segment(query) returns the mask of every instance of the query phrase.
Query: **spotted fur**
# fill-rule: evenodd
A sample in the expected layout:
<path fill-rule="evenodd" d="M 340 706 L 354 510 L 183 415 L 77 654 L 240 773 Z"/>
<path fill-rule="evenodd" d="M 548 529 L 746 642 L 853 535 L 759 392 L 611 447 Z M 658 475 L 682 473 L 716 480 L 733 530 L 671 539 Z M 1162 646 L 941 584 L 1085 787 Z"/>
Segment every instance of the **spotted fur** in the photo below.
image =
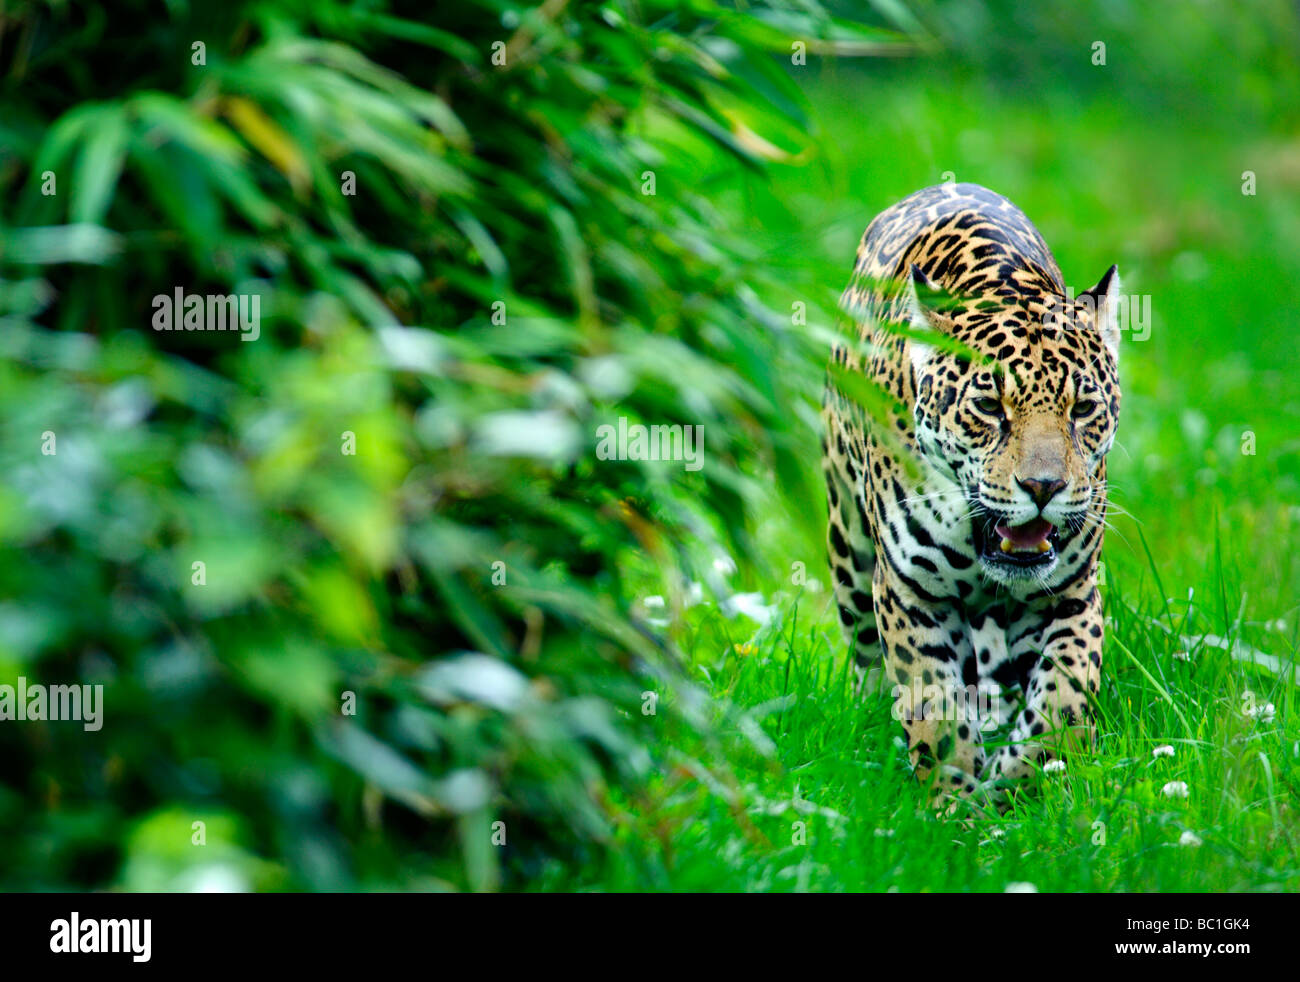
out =
<path fill-rule="evenodd" d="M 1016 780 L 1073 743 L 1093 739 L 1090 699 L 1099 689 L 1104 625 L 1096 580 L 1106 506 L 1106 455 L 1112 444 L 1119 411 L 1117 303 L 1119 284 L 1114 266 L 1092 290 L 1068 299 L 1059 266 L 1032 222 L 1007 199 L 975 184 L 947 184 L 920 190 L 882 213 L 866 229 L 842 304 L 856 325 L 856 336 L 836 346 L 824 406 L 824 464 L 829 506 L 828 545 L 841 621 L 859 669 L 892 685 L 914 768 L 943 794 L 970 794 L 983 780 Z M 885 414 L 865 412 L 844 379 L 862 374 L 885 394 Z M 1003 550 L 1003 539 L 1047 526 L 1054 529 L 1038 553 Z"/>

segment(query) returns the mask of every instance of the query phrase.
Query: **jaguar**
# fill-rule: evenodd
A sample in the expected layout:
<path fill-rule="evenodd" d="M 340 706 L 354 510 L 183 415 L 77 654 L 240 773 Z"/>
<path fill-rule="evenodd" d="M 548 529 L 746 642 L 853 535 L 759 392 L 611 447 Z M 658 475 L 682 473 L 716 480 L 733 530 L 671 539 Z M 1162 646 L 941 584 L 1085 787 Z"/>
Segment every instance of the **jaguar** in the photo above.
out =
<path fill-rule="evenodd" d="M 840 622 L 863 685 L 891 688 L 912 769 L 941 800 L 954 804 L 978 791 L 1013 787 L 1040 768 L 1095 740 L 1095 700 L 1100 684 L 1104 630 L 1098 570 L 1107 512 L 1106 458 L 1115 438 L 1121 395 L 1118 376 L 1120 284 L 1115 265 L 1090 289 L 1074 295 L 1040 232 L 1011 200 L 976 184 L 947 183 L 915 192 L 875 217 L 859 242 L 853 273 L 840 302 L 851 326 L 833 345 L 823 404 L 823 462 L 828 504 L 828 550 Z"/>

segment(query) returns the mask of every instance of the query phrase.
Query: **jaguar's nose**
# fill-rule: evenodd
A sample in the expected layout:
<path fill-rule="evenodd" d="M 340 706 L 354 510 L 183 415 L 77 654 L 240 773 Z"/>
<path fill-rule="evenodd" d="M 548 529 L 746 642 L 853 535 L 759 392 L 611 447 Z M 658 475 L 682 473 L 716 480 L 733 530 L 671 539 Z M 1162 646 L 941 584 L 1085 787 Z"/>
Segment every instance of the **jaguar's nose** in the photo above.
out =
<path fill-rule="evenodd" d="M 1023 479 L 1017 478 L 1017 482 L 1031 497 L 1040 509 L 1044 508 L 1052 498 L 1067 485 L 1067 481 L 1057 478 L 1029 478 Z"/>

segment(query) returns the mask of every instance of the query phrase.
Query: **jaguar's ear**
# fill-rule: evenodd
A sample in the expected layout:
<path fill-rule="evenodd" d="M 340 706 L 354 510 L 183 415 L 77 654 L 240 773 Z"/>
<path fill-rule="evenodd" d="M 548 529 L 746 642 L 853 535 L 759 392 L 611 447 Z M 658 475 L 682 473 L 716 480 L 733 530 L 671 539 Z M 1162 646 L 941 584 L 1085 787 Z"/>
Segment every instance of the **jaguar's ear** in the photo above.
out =
<path fill-rule="evenodd" d="M 1120 334 L 1118 319 L 1118 310 L 1120 299 L 1120 281 L 1117 270 L 1117 265 L 1112 265 L 1103 276 L 1096 286 L 1078 296 L 1080 300 L 1087 297 L 1095 314 L 1095 322 L 1104 342 L 1117 363 L 1119 358 Z"/>
<path fill-rule="evenodd" d="M 910 326 L 918 331 L 944 333 L 944 319 L 933 306 L 943 293 L 926 275 L 917 264 L 913 263 L 906 278 L 905 291 Z M 909 338 L 909 351 L 914 372 L 918 372 L 928 361 L 933 353 L 933 347 L 913 338 Z"/>

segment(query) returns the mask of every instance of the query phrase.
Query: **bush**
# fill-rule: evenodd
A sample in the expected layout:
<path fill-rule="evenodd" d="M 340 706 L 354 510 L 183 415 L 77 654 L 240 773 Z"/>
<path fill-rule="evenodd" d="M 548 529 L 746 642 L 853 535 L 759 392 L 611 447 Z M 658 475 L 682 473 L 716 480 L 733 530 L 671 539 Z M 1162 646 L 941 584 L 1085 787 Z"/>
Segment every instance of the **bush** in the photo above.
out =
<path fill-rule="evenodd" d="M 479 888 L 518 884 L 574 857 L 603 855 L 622 816 L 608 783 L 643 778 L 666 761 L 682 732 L 712 727 L 719 713 L 676 669 L 671 641 L 631 617 L 628 569 L 653 570 L 670 591 L 716 550 L 752 556 L 749 516 L 773 484 L 803 502 L 820 499 L 803 466 L 819 375 L 814 344 L 758 300 L 761 265 L 711 211 L 706 191 L 679 179 L 711 145 L 749 168 L 799 153 L 810 139 L 780 61 L 796 36 L 850 53 L 893 42 L 892 33 L 837 22 L 811 2 L 776 2 L 741 11 L 706 1 L 523 6 L 484 0 L 442 6 L 436 27 L 375 3 L 299 3 L 33 5 L 0 17 L 3 82 L 0 416 L 0 680 L 104 685 L 102 730 L 56 721 L 0 727 L 0 814 L 10 854 L 0 875 L 8 888 L 244 889 Z M 704 426 L 707 466 L 597 459 L 597 427 L 632 422 Z M 176 294 L 238 295 L 260 306 L 259 335 L 157 328 L 163 301 Z M 666 700 L 651 724 L 640 712 L 646 690 Z"/>

